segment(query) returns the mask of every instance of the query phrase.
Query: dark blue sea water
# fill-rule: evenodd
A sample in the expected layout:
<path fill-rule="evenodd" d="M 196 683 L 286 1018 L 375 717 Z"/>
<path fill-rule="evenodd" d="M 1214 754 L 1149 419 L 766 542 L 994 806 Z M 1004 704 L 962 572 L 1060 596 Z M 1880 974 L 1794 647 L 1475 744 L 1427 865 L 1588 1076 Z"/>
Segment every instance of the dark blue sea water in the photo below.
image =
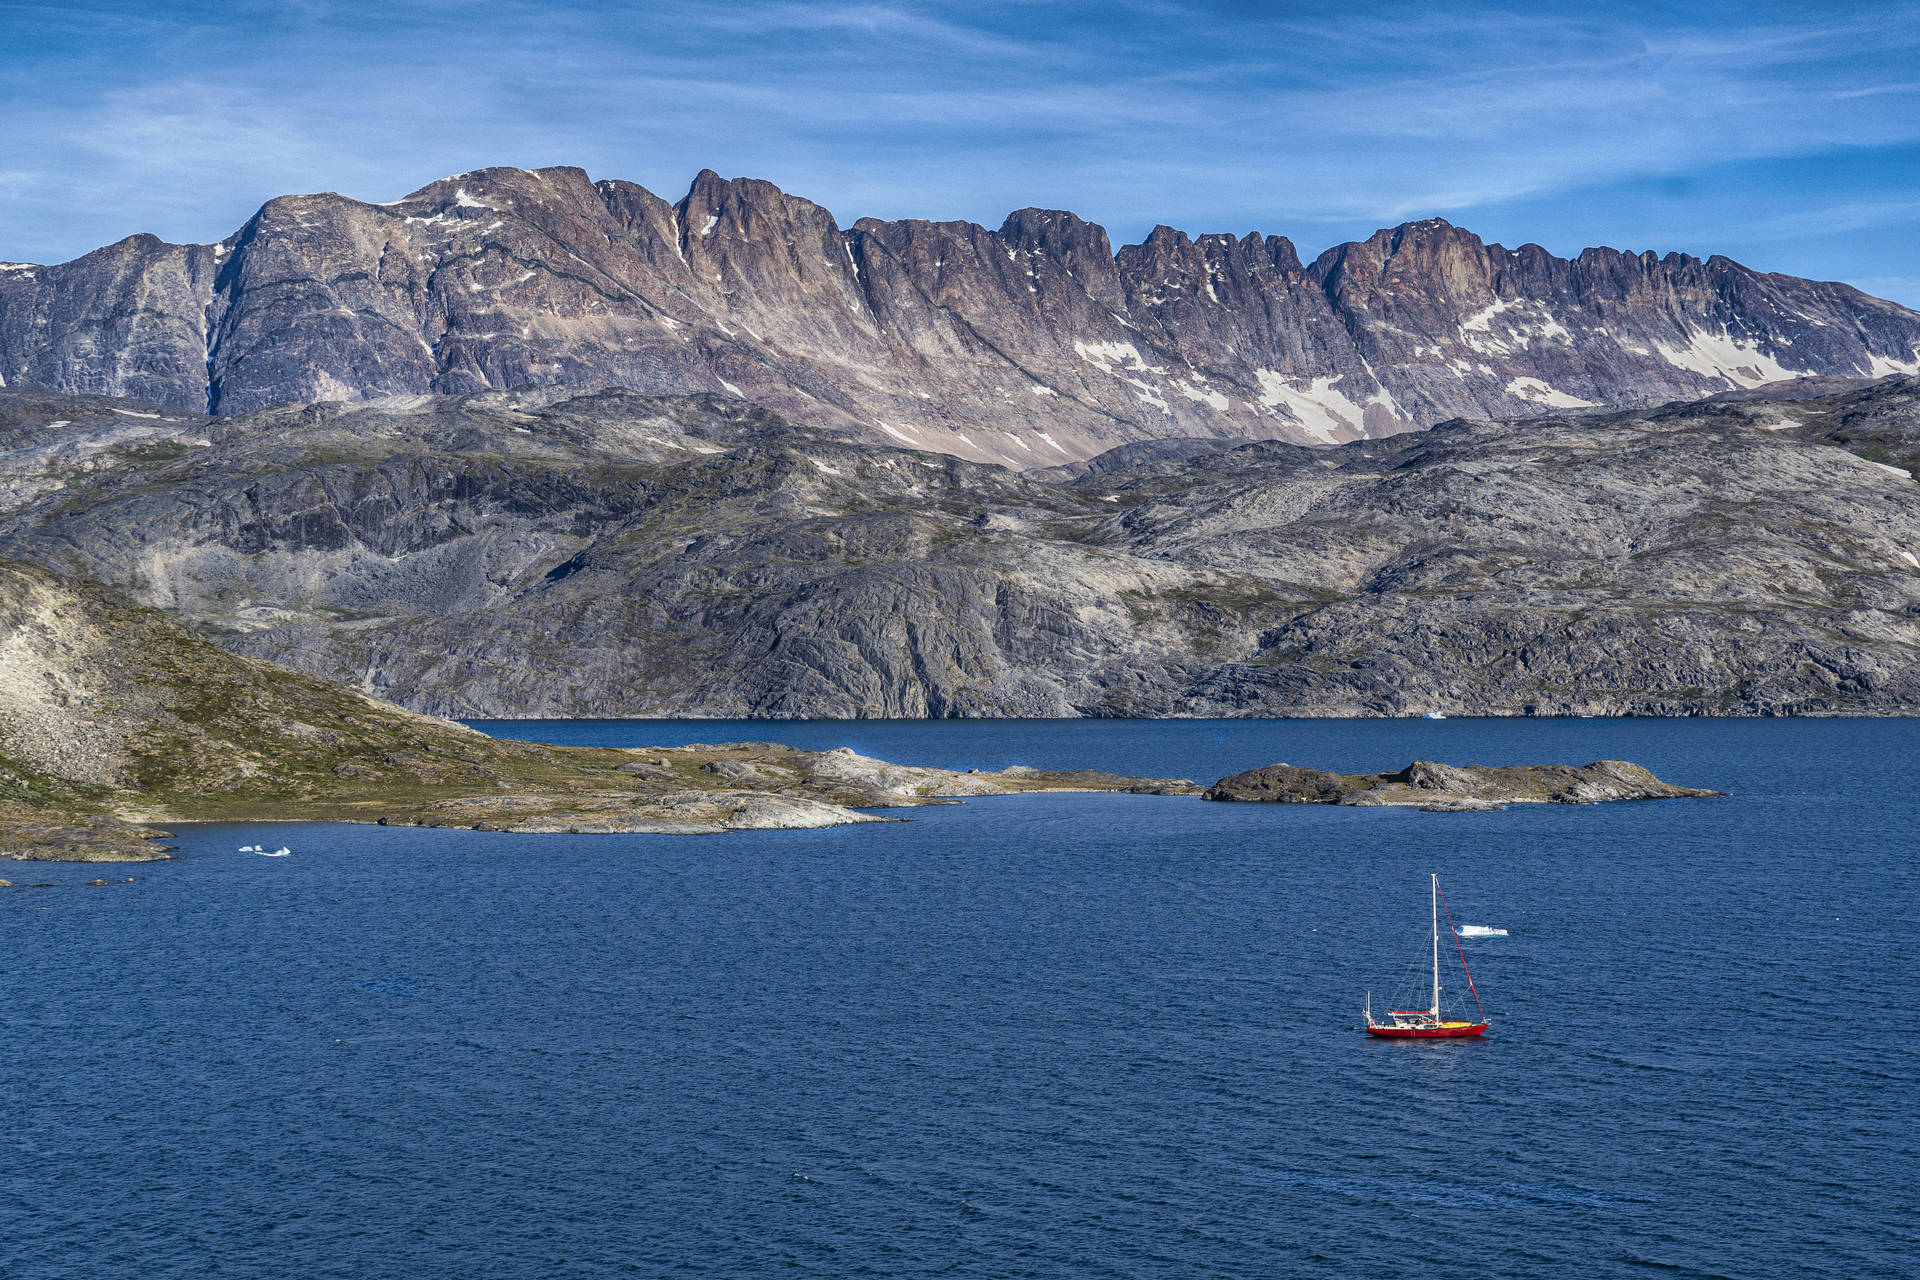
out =
<path fill-rule="evenodd" d="M 123 868 L 16 865 L 6 875 L 56 886 L 0 892 L 0 1277 L 1142 1276 L 1916 1276 L 1920 1267 L 1920 909 L 1914 867 L 1920 820 L 1920 724 L 1896 721 L 1457 721 L 491 725 L 493 732 L 635 745 L 766 737 L 948 766 L 1079 765 L 1202 778 L 1277 760 L 1371 770 L 1422 758 L 1492 763 L 1625 757 L 1729 799 L 1449 815 L 1097 796 L 1014 797 L 915 811 L 909 823 L 712 837 L 535 837 L 318 825 L 183 827 L 178 862 Z M 1427 873 L 1438 871 L 1457 920 L 1510 930 L 1466 945 L 1495 1026 L 1483 1042 L 1388 1044 L 1357 1032 L 1362 996 L 1403 976 L 1423 943 Z M 234 851 L 254 842 L 295 851 L 279 860 Z"/>

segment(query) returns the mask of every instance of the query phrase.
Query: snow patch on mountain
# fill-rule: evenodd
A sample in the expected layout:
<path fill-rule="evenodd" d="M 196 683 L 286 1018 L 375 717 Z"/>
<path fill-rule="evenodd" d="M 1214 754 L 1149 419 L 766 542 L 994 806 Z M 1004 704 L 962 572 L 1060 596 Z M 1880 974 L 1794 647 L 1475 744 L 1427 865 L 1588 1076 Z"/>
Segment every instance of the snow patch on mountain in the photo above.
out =
<path fill-rule="evenodd" d="M 1215 390 L 1182 382 L 1174 384 L 1174 389 L 1188 400 L 1205 404 L 1217 411 L 1224 411 L 1228 409 L 1230 402 L 1227 396 Z"/>
<path fill-rule="evenodd" d="M 1677 348 L 1661 343 L 1655 343 L 1660 356 L 1670 364 L 1712 378 L 1722 379 L 1738 387 L 1753 387 L 1806 375 L 1813 371 L 1787 368 L 1773 357 L 1760 351 L 1757 345 L 1742 342 L 1724 331 L 1718 335 L 1699 332 L 1692 333 L 1688 347 Z"/>
<path fill-rule="evenodd" d="M 1531 349 L 1537 341 L 1556 340 L 1563 344 L 1571 343 L 1571 334 L 1541 302 L 1529 300 L 1496 299 L 1492 304 L 1468 315 L 1460 323 L 1461 339 L 1468 347 L 1482 354 L 1513 354 L 1516 348 Z M 1501 322 L 1499 333 L 1495 333 L 1493 321 L 1510 313 L 1521 313 Z"/>
<path fill-rule="evenodd" d="M 1260 369 L 1255 372 L 1261 389 L 1261 403 L 1268 408 L 1279 410 L 1295 420 L 1303 431 L 1324 443 L 1333 444 L 1364 435 L 1364 407 L 1333 387 L 1344 375 L 1310 378 L 1293 378 L 1270 369 Z"/>
<path fill-rule="evenodd" d="M 1508 382 L 1505 389 L 1510 394 L 1548 407 L 1563 408 L 1575 408 L 1594 407 L 1596 402 L 1585 400 L 1553 388 L 1541 379 L 1530 377 L 1517 377 Z"/>
<path fill-rule="evenodd" d="M 1096 366 L 1106 373 L 1113 373 L 1120 368 L 1138 372 L 1158 372 L 1148 365 L 1136 346 L 1130 343 L 1114 342 L 1087 343 L 1076 341 L 1072 347 L 1083 361 Z"/>

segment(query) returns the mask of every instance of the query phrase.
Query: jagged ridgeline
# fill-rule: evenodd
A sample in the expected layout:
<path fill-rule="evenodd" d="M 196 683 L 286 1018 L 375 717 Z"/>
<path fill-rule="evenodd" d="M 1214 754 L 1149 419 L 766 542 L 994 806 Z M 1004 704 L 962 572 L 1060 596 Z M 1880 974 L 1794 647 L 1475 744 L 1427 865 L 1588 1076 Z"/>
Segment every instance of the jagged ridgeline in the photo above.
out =
<path fill-rule="evenodd" d="M 1898 376 L 1861 389 L 1800 399 L 1760 396 L 1508 422 L 1469 422 L 1332 448 L 1195 440 L 1136 443 L 1090 461 L 1026 473 L 801 426 L 730 396 L 668 397 L 548 388 L 201 416 L 134 402 L 0 391 L 0 553 L 113 583 L 234 651 L 275 660 L 428 711 L 457 715 L 1045 716 L 1178 715 L 1891 713 L 1920 711 L 1920 408 L 1916 380 Z"/>
<path fill-rule="evenodd" d="M 862 220 L 843 230 L 826 210 L 764 182 L 702 173 L 678 203 L 571 168 L 492 169 L 447 178 L 387 206 L 327 194 L 277 198 L 218 245 L 172 245 L 138 235 L 60 266 L 0 265 L 0 381 L 143 399 L 175 409 L 236 413 L 287 403 L 552 384 L 742 395 L 800 422 L 1022 468 L 1084 459 L 1125 442 L 1178 437 L 1334 442 L 1389 435 L 1458 416 L 1509 417 L 1556 408 L 1661 403 L 1799 375 L 1866 377 L 1920 371 L 1920 315 L 1845 286 L 1756 272 L 1726 259 L 1589 249 L 1569 261 L 1532 244 L 1509 251 L 1435 218 L 1330 249 L 1307 265 L 1281 236 L 1187 235 L 1165 228 L 1115 254 L 1104 230 L 1069 213 L 1023 209 L 995 232 L 971 223 Z"/>

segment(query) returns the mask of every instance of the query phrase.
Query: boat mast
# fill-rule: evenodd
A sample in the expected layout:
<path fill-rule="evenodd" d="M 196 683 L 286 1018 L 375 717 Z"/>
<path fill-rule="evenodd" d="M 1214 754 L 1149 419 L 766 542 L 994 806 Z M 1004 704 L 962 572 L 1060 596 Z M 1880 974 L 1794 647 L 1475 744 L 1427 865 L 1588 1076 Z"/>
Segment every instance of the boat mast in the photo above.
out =
<path fill-rule="evenodd" d="M 1432 902 L 1433 983 L 1433 995 L 1432 1014 L 1437 1020 L 1440 1013 L 1440 987 L 1438 953 L 1438 932 L 1437 928 L 1438 910 L 1437 873 L 1432 873 L 1431 878 Z"/>

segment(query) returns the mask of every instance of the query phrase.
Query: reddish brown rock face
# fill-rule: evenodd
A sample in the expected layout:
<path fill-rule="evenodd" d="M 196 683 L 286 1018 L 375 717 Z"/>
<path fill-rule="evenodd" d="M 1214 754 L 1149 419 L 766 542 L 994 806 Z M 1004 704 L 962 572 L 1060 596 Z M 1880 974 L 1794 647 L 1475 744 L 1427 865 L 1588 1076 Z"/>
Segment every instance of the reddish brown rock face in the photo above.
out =
<path fill-rule="evenodd" d="M 1627 405 L 1697 397 L 1797 375 L 1862 376 L 1920 369 L 1920 315 L 1845 287 L 1753 272 L 1728 260 L 1590 250 L 1569 261 L 1531 245 L 1508 251 L 1439 220 L 1412 223 L 1330 250 L 1306 267 L 1282 237 L 1188 236 L 1165 227 L 1115 255 L 1103 229 L 1062 211 L 1019 210 L 997 232 L 972 224 L 862 220 L 843 230 L 826 210 L 764 182 L 702 173 L 677 205 L 630 184 L 556 169 L 489 169 L 445 179 L 384 207 L 329 194 L 276 198 L 221 245 L 177 247 L 140 235 L 63 265 L 0 269 L 0 375 L 10 385 L 116 395 L 227 415 L 281 403 L 550 384 L 737 394 L 793 418 L 866 438 L 1027 467 L 1075 461 L 1127 442 L 1183 437 L 1331 442 L 1421 428 L 1451 417 L 1511 416 L 1585 404 Z"/>

